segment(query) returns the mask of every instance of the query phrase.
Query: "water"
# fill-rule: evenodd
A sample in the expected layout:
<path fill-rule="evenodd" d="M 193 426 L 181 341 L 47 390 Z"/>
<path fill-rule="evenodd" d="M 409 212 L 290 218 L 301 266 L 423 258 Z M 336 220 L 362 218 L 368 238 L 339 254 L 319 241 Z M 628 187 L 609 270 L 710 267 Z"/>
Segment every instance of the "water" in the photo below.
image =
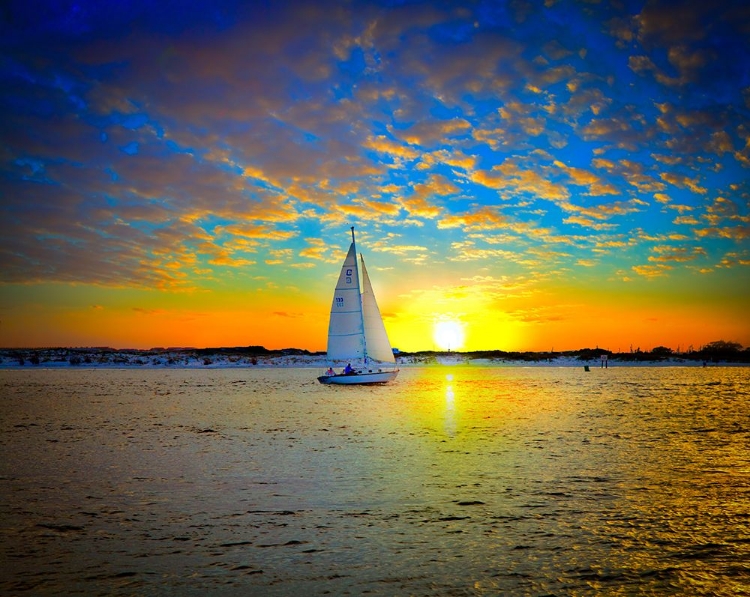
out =
<path fill-rule="evenodd" d="M 39 370 L 1 371 L 0 452 L 0 590 L 3 594 L 176 595 L 750 595 L 750 368 L 614 368 L 586 373 L 580 368 L 487 368 L 459 366 L 405 369 L 389 387 L 322 387 L 311 369 L 146 370 Z"/>

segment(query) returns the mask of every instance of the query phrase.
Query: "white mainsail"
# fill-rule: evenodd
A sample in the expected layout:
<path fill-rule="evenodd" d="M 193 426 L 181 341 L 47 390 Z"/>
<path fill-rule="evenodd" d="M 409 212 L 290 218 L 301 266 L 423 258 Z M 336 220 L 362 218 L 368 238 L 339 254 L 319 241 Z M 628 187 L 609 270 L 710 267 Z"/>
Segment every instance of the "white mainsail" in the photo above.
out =
<path fill-rule="evenodd" d="M 364 358 L 365 351 L 364 342 L 364 329 L 355 244 L 353 240 L 341 270 L 334 294 L 330 315 L 327 352 L 329 360 L 354 360 Z"/>
<path fill-rule="evenodd" d="M 361 263 L 362 287 L 362 309 L 364 329 L 366 357 L 376 361 L 391 363 L 395 363 L 395 359 L 375 297 L 365 265 L 364 258 L 360 255 Z"/>

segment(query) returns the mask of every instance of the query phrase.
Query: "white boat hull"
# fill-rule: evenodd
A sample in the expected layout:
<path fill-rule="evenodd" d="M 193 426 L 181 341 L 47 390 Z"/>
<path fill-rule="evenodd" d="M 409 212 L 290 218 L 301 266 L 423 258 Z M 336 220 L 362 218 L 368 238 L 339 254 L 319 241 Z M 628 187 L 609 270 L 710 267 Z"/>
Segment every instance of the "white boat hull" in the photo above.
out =
<path fill-rule="evenodd" d="M 387 383 L 395 379 L 398 374 L 398 370 L 390 370 L 388 371 L 377 371 L 357 372 L 350 374 L 345 374 L 325 375 L 318 377 L 318 381 L 323 384 L 348 385 L 380 384 Z"/>

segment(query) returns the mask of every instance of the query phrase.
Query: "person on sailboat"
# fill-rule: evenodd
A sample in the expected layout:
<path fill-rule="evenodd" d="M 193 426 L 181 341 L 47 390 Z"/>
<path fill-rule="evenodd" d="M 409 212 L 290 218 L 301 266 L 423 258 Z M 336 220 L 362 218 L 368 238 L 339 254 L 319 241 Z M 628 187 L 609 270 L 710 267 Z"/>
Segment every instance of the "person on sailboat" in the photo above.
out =
<path fill-rule="evenodd" d="M 330 366 L 326 372 L 326 375 L 331 376 L 335 375 L 335 373 L 334 371 Z"/>
<path fill-rule="evenodd" d="M 351 364 L 348 363 L 344 369 L 343 373 L 346 375 L 349 375 L 354 373 L 353 368 L 352 370 Z"/>

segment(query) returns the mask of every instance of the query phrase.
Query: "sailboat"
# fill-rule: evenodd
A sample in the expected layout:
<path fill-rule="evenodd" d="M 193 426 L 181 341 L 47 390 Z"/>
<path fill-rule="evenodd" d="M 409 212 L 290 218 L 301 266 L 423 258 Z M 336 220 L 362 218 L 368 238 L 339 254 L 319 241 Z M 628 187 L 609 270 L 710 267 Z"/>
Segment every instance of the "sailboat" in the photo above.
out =
<path fill-rule="evenodd" d="M 395 358 L 381 317 L 362 255 L 360 255 L 361 273 L 358 265 L 354 231 L 351 227 L 352 241 L 345 259 L 335 288 L 330 315 L 328 336 L 327 355 L 329 361 L 348 362 L 345 371 L 338 373 L 329 368 L 327 373 L 317 378 L 320 383 L 349 385 L 362 384 L 380 384 L 389 382 L 396 378 L 399 369 L 388 368 L 387 364 L 395 365 Z"/>

